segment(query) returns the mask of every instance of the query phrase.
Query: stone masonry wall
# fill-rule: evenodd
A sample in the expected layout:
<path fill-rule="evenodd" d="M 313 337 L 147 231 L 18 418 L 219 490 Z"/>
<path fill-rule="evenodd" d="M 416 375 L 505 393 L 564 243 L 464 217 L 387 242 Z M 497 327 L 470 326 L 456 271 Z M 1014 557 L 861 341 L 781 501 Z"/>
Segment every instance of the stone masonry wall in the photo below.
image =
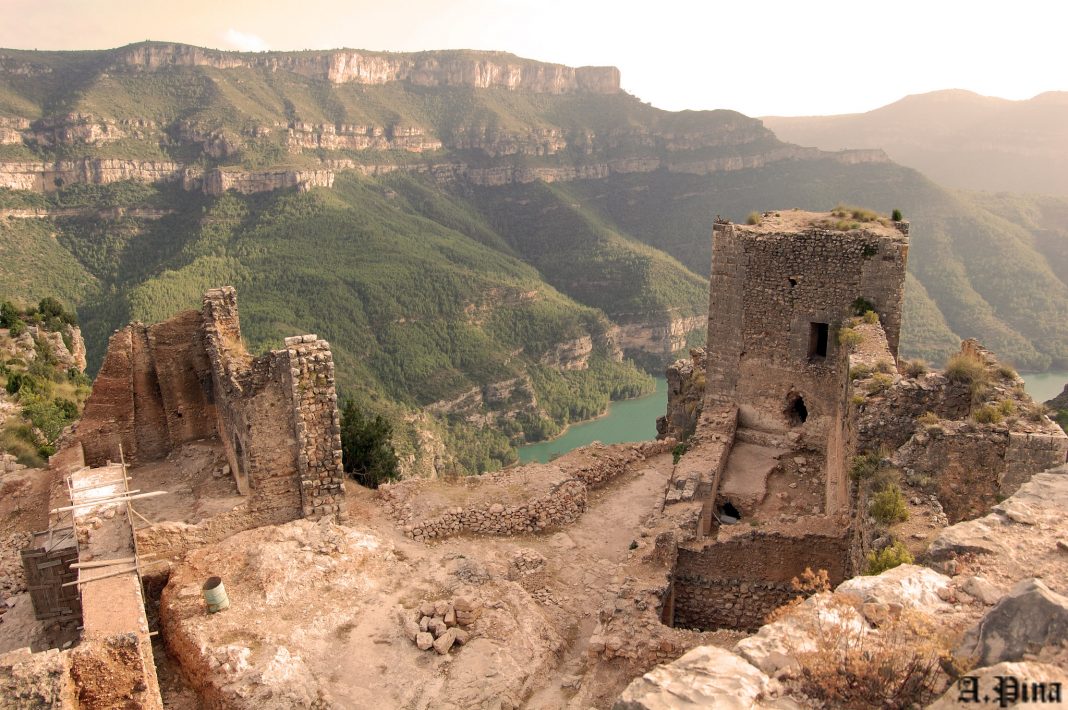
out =
<path fill-rule="evenodd" d="M 319 518 L 324 515 L 341 513 L 343 470 L 340 421 L 334 375 L 334 365 L 328 343 L 311 335 L 289 337 L 285 341 L 287 348 L 276 355 L 288 361 L 290 394 L 293 401 L 294 423 L 299 448 L 298 467 L 301 489 L 302 510 L 305 517 Z"/>
<path fill-rule="evenodd" d="M 891 353 L 897 353 L 908 238 L 897 230 L 884 227 L 843 232 L 813 226 L 775 230 L 717 222 L 713 240 L 713 274 L 710 291 L 707 397 L 738 402 L 743 422 L 781 428 L 787 424 L 783 412 L 792 394 L 803 396 L 811 425 L 834 415 L 839 392 L 840 364 L 837 330 L 852 314 L 852 302 L 861 297 L 871 302 L 881 319 Z M 810 334 L 812 322 L 828 324 L 826 357 L 810 357 Z"/>
<path fill-rule="evenodd" d="M 405 527 L 405 534 L 419 541 L 442 538 L 463 532 L 492 535 L 515 535 L 541 532 L 548 529 L 567 525 L 576 521 L 587 508 L 587 486 L 575 479 L 567 478 L 552 486 L 548 494 L 519 504 L 506 506 L 500 503 L 474 508 L 457 507 L 439 516 Z"/>
<path fill-rule="evenodd" d="M 409 501 L 420 498 L 421 492 L 434 482 L 423 479 L 412 479 L 381 486 L 378 491 L 391 515 L 403 528 L 406 535 L 422 542 L 467 532 L 488 535 L 511 535 L 537 533 L 572 523 L 586 511 L 589 491 L 605 484 L 624 472 L 635 462 L 670 451 L 673 442 L 657 442 L 629 445 L 606 446 L 595 444 L 563 457 L 550 466 L 535 464 L 532 469 L 523 467 L 486 475 L 472 481 L 476 496 L 482 489 L 508 491 L 517 478 L 534 485 L 538 493 L 506 504 L 498 499 L 448 507 L 429 516 L 411 513 Z M 541 469 L 551 470 L 547 477 L 542 477 Z"/>
<path fill-rule="evenodd" d="M 107 460 L 120 461 L 119 448 L 121 444 L 124 455 L 133 455 L 136 450 L 134 432 L 134 396 L 132 384 L 132 336 L 130 327 L 115 332 L 109 340 L 107 352 L 93 386 L 92 394 L 85 404 L 82 417 L 77 426 L 77 436 L 83 445 L 86 464 L 92 466 L 103 465 Z"/>
<path fill-rule="evenodd" d="M 202 315 L 213 376 L 216 406 L 219 413 L 219 433 L 232 468 L 237 474 L 240 488 L 243 480 L 253 508 L 265 514 L 273 522 L 340 513 L 342 466 L 340 452 L 340 421 L 337 411 L 332 359 L 328 343 L 310 335 L 287 339 L 287 348 L 253 360 L 242 345 L 235 289 L 227 287 L 205 293 Z"/>
<path fill-rule="evenodd" d="M 695 548 L 680 547 L 674 574 L 674 626 L 707 630 L 723 628 L 752 630 L 762 625 L 767 614 L 798 595 L 791 585 L 792 579 L 801 575 L 806 567 L 827 570 L 832 586 L 846 577 L 850 542 L 847 534 L 835 537 L 820 535 L 792 536 L 754 532 L 744 536 Z"/>
<path fill-rule="evenodd" d="M 340 514 L 342 507 L 342 459 L 333 362 L 328 342 L 309 335 L 286 339 L 286 347 L 254 359 L 242 345 L 235 290 L 228 287 L 207 292 L 202 310 L 183 312 L 162 323 L 146 326 L 137 322 L 117 332 L 111 339 L 105 360 L 75 434 L 90 466 L 118 460 L 120 444 L 128 462 L 138 463 L 158 459 L 182 443 L 218 435 L 241 493 L 249 497 L 240 510 L 201 531 L 210 536 L 255 526 L 285 522 L 296 518 Z"/>

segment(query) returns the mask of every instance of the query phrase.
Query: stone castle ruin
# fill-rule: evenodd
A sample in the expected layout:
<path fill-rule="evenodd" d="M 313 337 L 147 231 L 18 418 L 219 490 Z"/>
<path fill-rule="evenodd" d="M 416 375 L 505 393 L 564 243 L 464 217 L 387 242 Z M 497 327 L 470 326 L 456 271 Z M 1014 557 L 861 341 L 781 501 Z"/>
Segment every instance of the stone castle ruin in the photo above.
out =
<path fill-rule="evenodd" d="M 23 554 L 44 578 L 78 585 L 84 631 L 69 650 L 5 653 L 5 624 L 0 626 L 0 690 L 46 707 L 162 707 L 178 685 L 208 707 L 265 710 L 294 707 L 673 708 L 682 696 L 709 708 L 740 692 L 753 707 L 788 707 L 774 700 L 806 637 L 832 595 L 794 585 L 807 568 L 824 571 L 838 601 L 848 596 L 847 621 L 871 636 L 906 607 L 947 626 L 975 624 L 987 664 L 1024 659 L 1000 638 L 981 641 L 996 611 L 1030 593 L 1052 604 L 1068 593 L 1062 511 L 1068 497 L 1068 438 L 1028 397 L 1017 374 L 972 340 L 963 342 L 956 369 L 929 371 L 897 358 L 910 225 L 878 219 L 841 229 L 831 215 L 794 210 L 766 213 L 758 225 L 715 223 L 707 345 L 668 368 L 669 399 L 656 442 L 583 447 L 552 461 L 459 480 L 421 477 L 345 493 L 333 367 L 329 345 L 312 334 L 285 339 L 285 347 L 254 358 L 242 346 L 235 291 L 226 287 L 205 293 L 202 307 L 154 325 L 133 324 L 115 333 L 82 420 L 50 463 L 68 493 L 52 486 L 52 527 Z M 865 577 L 868 554 L 901 544 L 928 566 L 905 565 Z M 877 521 L 871 502 L 888 485 L 901 486 L 908 521 Z M 200 588 L 215 575 L 224 580 L 231 607 L 209 615 Z M 66 615 L 73 597 L 61 586 L 37 595 Z M 1042 576 L 1048 585 L 1013 588 L 1028 576 Z"/>
<path fill-rule="evenodd" d="M 938 480 L 934 516 L 961 520 L 958 497 L 971 501 L 975 514 L 1012 493 L 1034 473 L 1064 463 L 1068 439 L 1042 415 L 1013 422 L 1007 432 L 965 421 L 974 406 L 972 388 L 934 373 L 916 378 L 899 371 L 897 354 L 908 249 L 908 223 L 871 221 L 845 232 L 832 227 L 830 215 L 787 211 L 765 214 L 759 225 L 715 224 L 707 348 L 669 369 L 669 412 L 658 424 L 662 436 L 689 437 L 692 447 L 679 463 L 666 503 L 700 502 L 699 535 L 680 546 L 663 617 L 666 623 L 707 629 L 760 627 L 766 615 L 795 595 L 790 582 L 807 568 L 827 570 L 832 585 L 863 571 L 863 558 L 874 542 L 867 511 L 869 491 L 849 480 L 855 457 L 863 452 L 897 452 L 888 462 L 906 472 Z M 1016 374 L 994 386 L 988 396 L 1021 413 L 1030 405 Z M 995 373 L 1000 365 L 972 340 L 961 351 L 985 372 Z M 925 414 L 946 419 L 933 435 L 916 421 Z M 981 466 L 987 480 L 975 481 L 976 469 Z"/>
<path fill-rule="evenodd" d="M 228 287 L 206 292 L 201 311 L 185 311 L 162 323 L 147 326 L 136 322 L 114 334 L 75 436 L 90 467 L 119 460 L 120 445 L 129 464 L 157 461 L 185 443 L 217 437 L 239 492 L 249 497 L 249 508 L 259 524 L 277 524 L 300 517 L 316 518 L 340 514 L 343 476 L 333 360 L 328 343 L 310 334 L 285 339 L 285 347 L 253 359 L 242 345 L 235 289 Z"/>

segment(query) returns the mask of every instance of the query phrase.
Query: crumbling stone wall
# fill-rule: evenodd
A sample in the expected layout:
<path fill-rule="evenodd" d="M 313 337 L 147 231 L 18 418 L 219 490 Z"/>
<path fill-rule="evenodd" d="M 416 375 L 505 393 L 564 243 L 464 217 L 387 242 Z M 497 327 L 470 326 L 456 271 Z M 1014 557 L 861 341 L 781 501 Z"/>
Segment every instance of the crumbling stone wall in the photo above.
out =
<path fill-rule="evenodd" d="M 1047 433 L 1028 433 L 1011 431 L 1002 426 L 963 421 L 942 423 L 923 428 L 895 453 L 892 459 L 912 479 L 922 481 L 934 490 L 951 524 L 977 517 L 1002 499 L 1011 495 L 1036 472 L 1061 465 L 1068 451 L 1068 437 Z"/>
<path fill-rule="evenodd" d="M 111 337 L 105 358 L 76 431 L 76 436 L 83 443 L 87 464 L 100 467 L 108 460 L 119 461 L 119 445 L 128 462 L 137 463 L 161 458 L 176 445 L 215 435 L 215 413 L 211 398 L 210 369 L 204 349 L 199 313 L 190 310 L 162 323 L 150 325 L 134 323 L 118 331 Z"/>
<path fill-rule="evenodd" d="M 706 349 L 701 348 L 690 349 L 690 358 L 676 360 L 666 371 L 668 403 L 666 415 L 657 419 L 657 438 L 664 439 L 670 437 L 681 441 L 694 434 L 703 409 L 703 402 L 705 395 L 706 376 L 705 371 Z"/>
<path fill-rule="evenodd" d="M 244 482 L 255 507 L 274 523 L 301 517 L 318 517 L 341 513 L 342 471 L 339 416 L 337 412 L 333 362 L 328 343 L 311 334 L 286 340 L 286 349 L 271 352 L 254 361 L 241 344 L 236 292 L 232 287 L 211 290 L 205 295 L 202 318 L 214 386 L 220 437 L 240 485 Z"/>
<path fill-rule="evenodd" d="M 762 625 L 768 614 L 800 594 L 791 585 L 793 577 L 799 577 L 806 568 L 826 570 L 833 586 L 847 577 L 850 544 L 848 536 L 762 534 L 755 532 L 729 540 L 696 547 L 679 547 L 674 575 L 672 624 L 678 627 L 712 630 L 723 628 L 753 630 Z"/>
<path fill-rule="evenodd" d="M 302 510 L 305 517 L 318 517 L 341 512 L 343 462 L 340 435 L 340 416 L 338 411 L 332 355 L 327 342 L 312 335 L 290 337 L 285 340 L 286 350 L 278 356 L 288 359 L 290 395 L 295 405 L 292 409 L 299 453 L 297 460 L 301 490 Z"/>
<path fill-rule="evenodd" d="M 471 480 L 473 490 L 484 488 L 507 491 L 518 477 L 530 484 L 533 476 L 537 478 L 537 494 L 506 503 L 499 500 L 452 506 L 427 517 L 413 516 L 407 502 L 419 497 L 424 488 L 435 483 L 424 479 L 412 479 L 381 486 L 378 493 L 390 513 L 402 526 L 406 535 L 419 541 L 439 539 L 466 532 L 487 535 L 513 535 L 537 533 L 574 523 L 587 509 L 589 491 L 605 484 L 626 471 L 634 462 L 670 451 L 670 444 L 665 442 L 648 442 L 643 444 L 610 446 L 594 445 L 585 450 L 595 455 L 581 457 L 577 464 L 564 459 L 557 462 L 551 467 L 536 465 L 534 470 L 515 469 L 487 475 Z M 546 477 L 539 469 L 551 469 Z"/>
<path fill-rule="evenodd" d="M 221 440 L 240 492 L 249 496 L 246 506 L 212 528 L 226 532 L 299 518 L 341 514 L 342 507 L 342 458 L 333 361 L 328 343 L 311 334 L 287 339 L 283 348 L 254 359 L 242 345 L 235 289 L 227 287 L 205 293 L 202 311 L 187 311 L 156 325 L 133 324 L 113 334 L 101 371 L 76 432 L 90 466 L 118 460 L 120 444 L 127 462 L 137 463 L 159 459 L 184 442 L 216 436 Z"/>

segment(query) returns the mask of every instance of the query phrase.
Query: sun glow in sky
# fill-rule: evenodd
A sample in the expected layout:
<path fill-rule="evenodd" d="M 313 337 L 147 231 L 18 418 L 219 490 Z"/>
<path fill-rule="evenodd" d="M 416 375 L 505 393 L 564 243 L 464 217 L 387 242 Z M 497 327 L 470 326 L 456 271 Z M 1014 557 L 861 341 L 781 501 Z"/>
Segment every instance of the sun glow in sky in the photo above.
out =
<path fill-rule="evenodd" d="M 658 107 L 672 110 L 730 108 L 753 116 L 827 114 L 869 110 L 915 93 L 955 87 L 1012 99 L 1025 99 L 1044 91 L 1068 89 L 1067 10 L 1051 0 L 1006 2 L 943 0 L 766 0 L 629 2 L 625 0 L 311 0 L 284 3 L 265 0 L 0 0 L 5 20 L 0 27 L 1 47 L 32 49 L 105 49 L 148 39 L 246 51 L 338 48 L 405 51 L 452 48 L 505 50 L 528 58 L 574 65 L 615 65 L 621 69 L 623 89 Z"/>

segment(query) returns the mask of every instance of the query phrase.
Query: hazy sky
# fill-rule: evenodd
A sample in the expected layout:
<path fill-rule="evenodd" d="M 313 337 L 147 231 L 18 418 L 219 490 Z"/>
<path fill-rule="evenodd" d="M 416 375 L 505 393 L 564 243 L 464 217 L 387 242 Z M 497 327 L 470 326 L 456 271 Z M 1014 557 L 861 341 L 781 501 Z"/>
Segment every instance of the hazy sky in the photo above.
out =
<path fill-rule="evenodd" d="M 838 113 L 869 110 L 909 94 L 947 88 L 962 88 L 1012 99 L 1028 98 L 1043 91 L 1068 89 L 1068 41 L 1064 41 L 1066 11 L 1055 0 L 1003 2 L 936 0 L 773 1 L 769 0 L 628 2 L 624 0 L 306 0 L 283 2 L 263 0 L 2 0 L 1 47 L 52 49 L 109 48 L 147 39 L 175 41 L 225 49 L 296 49 L 344 47 L 404 51 L 444 48 L 500 49 L 531 58 L 574 65 L 615 65 L 621 69 L 624 90 L 666 109 L 732 108 L 750 115 Z"/>

